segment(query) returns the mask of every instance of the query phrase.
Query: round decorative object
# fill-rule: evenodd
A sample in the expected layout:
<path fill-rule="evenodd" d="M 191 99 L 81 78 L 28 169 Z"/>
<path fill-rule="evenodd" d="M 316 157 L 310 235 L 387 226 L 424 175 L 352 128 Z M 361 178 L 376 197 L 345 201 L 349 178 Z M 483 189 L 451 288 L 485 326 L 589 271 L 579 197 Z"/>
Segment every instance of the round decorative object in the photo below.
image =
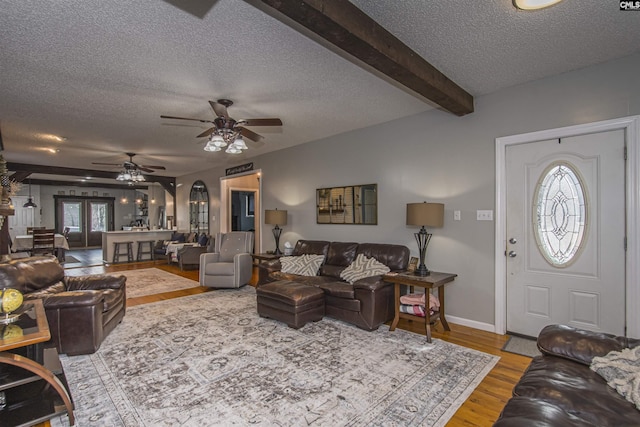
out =
<path fill-rule="evenodd" d="M 5 340 L 15 338 L 19 338 L 23 336 L 23 330 L 20 326 L 12 324 L 8 324 L 6 325 L 0 326 L 0 339 Z"/>
<path fill-rule="evenodd" d="M 12 312 L 18 309 L 22 304 L 23 300 L 23 296 L 18 290 L 10 288 L 5 288 L 0 291 L 0 314 L 7 314 Z"/>

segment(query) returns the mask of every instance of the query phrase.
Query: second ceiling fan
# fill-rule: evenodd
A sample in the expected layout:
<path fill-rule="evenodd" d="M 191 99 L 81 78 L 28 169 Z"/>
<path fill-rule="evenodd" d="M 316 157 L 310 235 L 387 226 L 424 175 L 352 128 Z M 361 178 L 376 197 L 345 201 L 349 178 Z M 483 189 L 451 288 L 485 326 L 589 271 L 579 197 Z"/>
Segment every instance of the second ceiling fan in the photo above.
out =
<path fill-rule="evenodd" d="M 215 102 L 210 100 L 209 102 L 216 116 L 214 120 L 208 120 L 161 115 L 161 118 L 183 120 L 198 121 L 202 123 L 210 123 L 214 125 L 196 137 L 210 137 L 204 149 L 206 151 L 220 151 L 226 146 L 225 153 L 237 154 L 248 148 L 244 142 L 243 137 L 256 142 L 264 138 L 260 135 L 246 128 L 245 126 L 282 126 L 282 121 L 278 118 L 233 119 L 228 114 L 227 108 L 233 105 L 233 101 L 226 99 L 219 99 Z"/>

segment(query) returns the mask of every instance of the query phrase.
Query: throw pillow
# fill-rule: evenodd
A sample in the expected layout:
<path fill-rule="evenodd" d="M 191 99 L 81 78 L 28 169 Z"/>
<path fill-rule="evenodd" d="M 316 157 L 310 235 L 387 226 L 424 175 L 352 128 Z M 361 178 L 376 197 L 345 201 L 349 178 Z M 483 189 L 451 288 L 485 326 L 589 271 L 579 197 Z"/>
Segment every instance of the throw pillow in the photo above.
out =
<path fill-rule="evenodd" d="M 631 402 L 635 404 L 636 408 L 640 409 L 640 346 L 630 349 L 624 349 L 620 352 L 616 351 L 612 351 L 605 356 L 592 358 L 590 369 L 597 373 L 606 380 L 608 385 L 616 390 L 621 395 Z"/>
<path fill-rule="evenodd" d="M 346 268 L 341 272 L 340 277 L 344 280 L 352 284 L 356 281 L 365 278 L 385 274 L 390 272 L 390 268 L 376 260 L 375 258 L 369 258 L 362 254 L 358 254 L 355 260 Z"/>
<path fill-rule="evenodd" d="M 281 267 L 281 272 L 286 273 L 295 274 L 305 276 L 316 276 L 321 265 L 324 260 L 324 255 L 307 254 L 299 256 L 286 256 L 280 258 Z"/>
<path fill-rule="evenodd" d="M 207 246 L 208 240 L 207 234 L 203 233 L 199 236 L 198 241 L 198 245 L 202 247 L 203 247 Z"/>

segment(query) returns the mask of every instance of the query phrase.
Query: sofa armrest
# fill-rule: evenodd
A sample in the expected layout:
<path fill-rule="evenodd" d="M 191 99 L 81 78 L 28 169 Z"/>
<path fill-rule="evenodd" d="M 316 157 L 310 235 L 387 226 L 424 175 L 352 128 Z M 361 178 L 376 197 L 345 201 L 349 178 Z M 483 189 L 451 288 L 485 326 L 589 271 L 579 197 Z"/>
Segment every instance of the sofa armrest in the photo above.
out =
<path fill-rule="evenodd" d="M 116 289 L 121 289 L 125 287 L 126 281 L 125 275 L 115 276 L 104 274 L 93 274 L 95 275 L 75 276 L 65 276 L 64 281 L 68 291 L 89 290 Z"/>
<path fill-rule="evenodd" d="M 587 365 L 590 365 L 593 358 L 603 356 L 612 351 L 620 351 L 625 348 L 634 347 L 640 344 L 640 340 L 631 339 L 610 334 L 596 332 L 579 329 L 564 325 L 549 325 L 542 329 L 537 340 L 537 345 L 540 351 L 544 354 L 563 358 Z"/>
<path fill-rule="evenodd" d="M 82 291 L 67 291 L 48 295 L 42 298 L 43 303 L 45 310 L 71 308 L 97 305 L 101 303 L 104 297 L 101 291 L 95 290 L 86 290 Z"/>
<path fill-rule="evenodd" d="M 353 284 L 354 289 L 361 289 L 371 291 L 375 291 L 386 287 L 391 285 L 391 283 L 383 281 L 381 275 L 376 275 L 378 276 L 373 276 L 355 281 Z"/>
<path fill-rule="evenodd" d="M 201 254 L 200 255 L 200 265 L 201 267 L 209 263 L 212 263 L 219 262 L 219 259 L 220 253 L 214 252 L 205 252 Z"/>

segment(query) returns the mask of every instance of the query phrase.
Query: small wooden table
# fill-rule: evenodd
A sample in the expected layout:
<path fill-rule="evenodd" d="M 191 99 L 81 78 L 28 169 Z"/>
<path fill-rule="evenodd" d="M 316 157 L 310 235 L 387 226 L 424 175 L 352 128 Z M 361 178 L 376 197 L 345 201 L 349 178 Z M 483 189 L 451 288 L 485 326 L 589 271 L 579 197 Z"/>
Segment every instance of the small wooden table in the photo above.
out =
<path fill-rule="evenodd" d="M 445 304 L 444 285 L 454 280 L 457 274 L 434 272 L 427 276 L 418 276 L 410 272 L 403 272 L 401 273 L 390 273 L 383 276 L 383 280 L 394 284 L 395 308 L 395 315 L 389 331 L 395 330 L 400 318 L 411 320 L 419 319 L 425 322 L 425 327 L 427 342 L 431 343 L 431 318 L 429 306 L 429 299 L 425 298 L 426 303 L 425 310 L 425 318 L 418 316 L 400 312 L 400 301 L 401 285 L 409 286 L 411 291 L 416 287 L 424 288 L 426 293 L 433 289 L 438 288 L 438 296 L 440 303 L 440 308 L 438 314 L 439 319 L 442 324 L 445 331 L 451 331 L 445 317 Z"/>
<path fill-rule="evenodd" d="M 50 339 L 50 332 L 42 299 L 26 300 L 20 309 L 22 313 L 16 322 L 8 325 L 0 324 L 6 332 L 8 326 L 21 330 L 22 335 L 18 334 L 4 338 L 0 336 L 0 365 L 15 366 L 25 371 L 11 372 L 0 369 L 0 392 L 11 393 L 11 389 L 34 381 L 43 380 L 49 384 L 62 401 L 64 408 L 58 410 L 55 405 L 51 403 L 52 399 L 47 393 L 42 393 L 38 396 L 26 398 L 24 402 L 18 402 L 13 405 L 18 409 L 14 412 L 10 406 L 4 409 L 3 421 L 11 425 L 33 425 L 27 423 L 39 423 L 66 412 L 71 426 L 75 424 L 72 401 L 67 389 L 63 373 L 61 373 L 62 380 L 48 368 L 43 365 L 55 365 L 58 371 L 62 371 L 55 347 L 37 350 L 38 357 L 43 359 L 43 364 L 24 356 L 7 351 L 17 349 L 21 347 L 38 345 Z M 22 406 L 28 406 L 28 410 L 20 410 Z"/>

